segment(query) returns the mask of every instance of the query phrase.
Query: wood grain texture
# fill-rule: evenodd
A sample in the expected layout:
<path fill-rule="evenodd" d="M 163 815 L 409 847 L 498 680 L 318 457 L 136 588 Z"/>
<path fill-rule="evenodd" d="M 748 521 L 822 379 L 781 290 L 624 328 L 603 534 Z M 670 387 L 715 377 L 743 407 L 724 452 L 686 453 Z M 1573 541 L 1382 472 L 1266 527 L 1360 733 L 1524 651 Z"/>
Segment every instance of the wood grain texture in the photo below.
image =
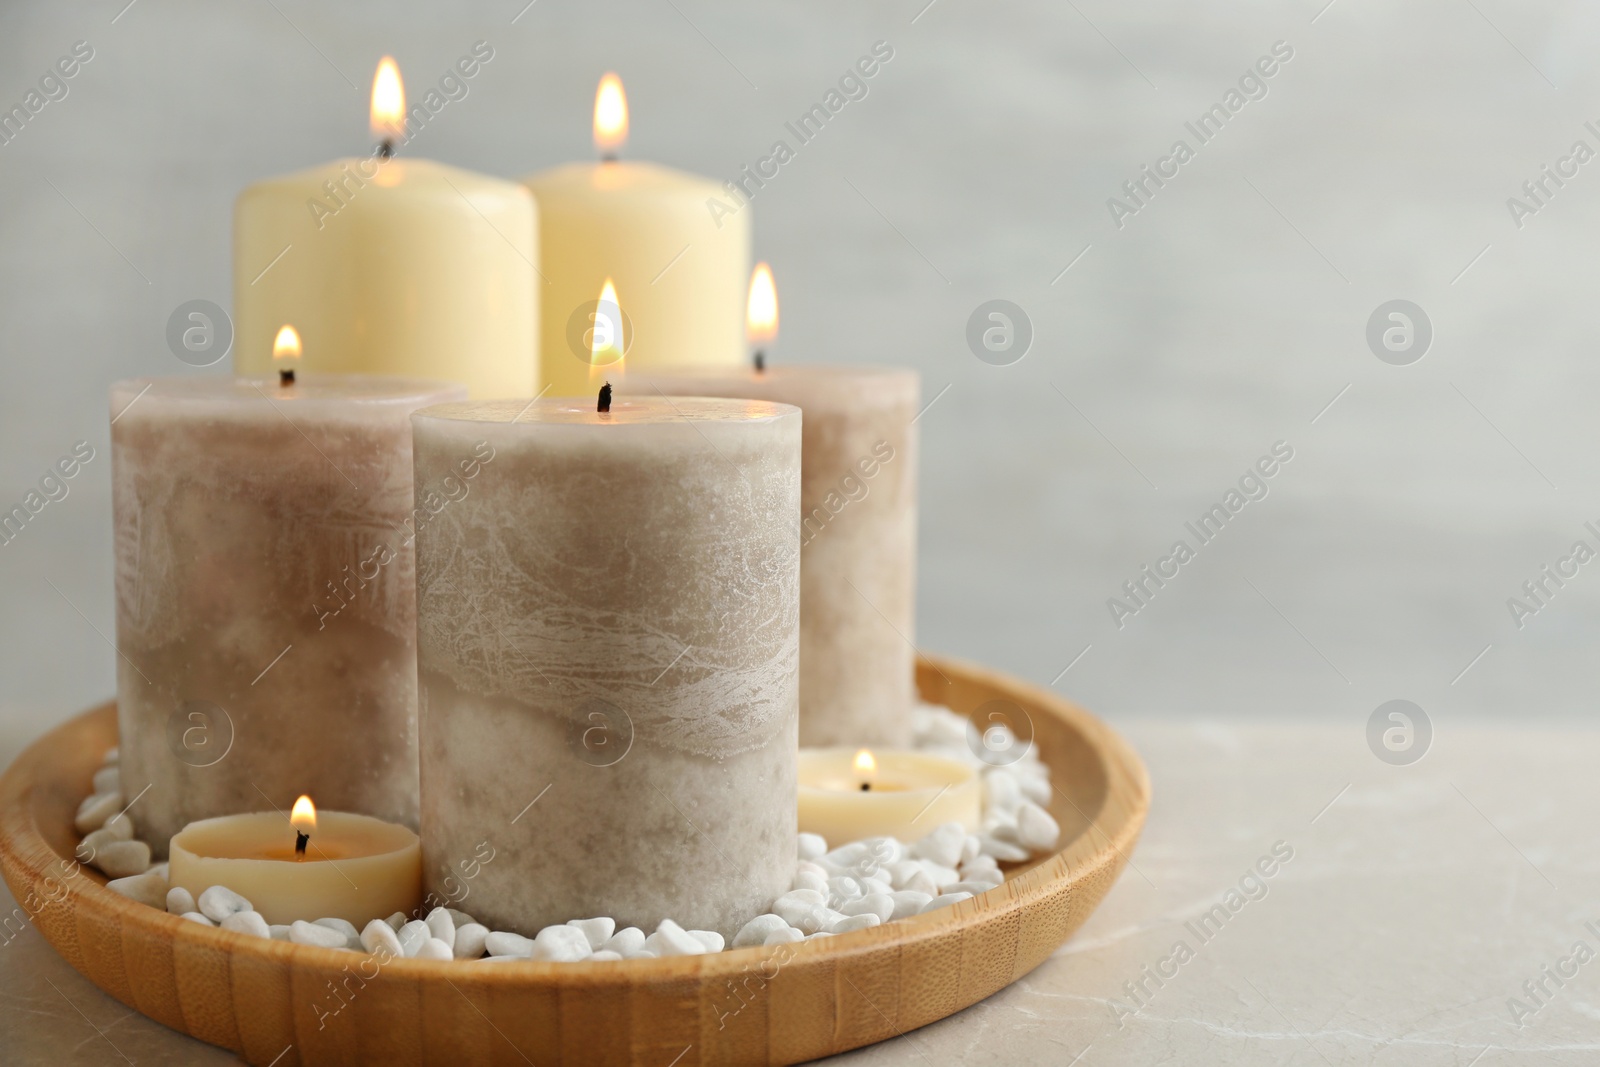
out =
<path fill-rule="evenodd" d="M 1009 700 L 1025 712 L 1056 788 L 1050 810 L 1063 829 L 1061 852 L 1010 867 L 1001 887 L 941 911 L 858 932 L 775 948 L 747 948 L 705 956 L 584 964 L 377 961 L 358 954 L 265 940 L 190 923 L 110 893 L 99 874 L 74 863 L 73 814 L 117 733 L 114 704 L 94 708 L 39 739 L 0 779 L 0 873 L 44 936 L 73 967 L 115 998 L 173 1028 L 237 1052 L 250 1064 L 302 1065 L 460 1063 L 519 1064 L 625 1063 L 644 1067 L 796 1063 L 894 1037 L 968 1007 L 1037 967 L 1077 929 L 1108 892 L 1136 842 L 1150 802 L 1147 774 L 1133 750 L 1097 718 L 1054 694 L 972 665 L 941 658 L 918 663 L 921 696 L 966 714 L 993 700 Z"/>

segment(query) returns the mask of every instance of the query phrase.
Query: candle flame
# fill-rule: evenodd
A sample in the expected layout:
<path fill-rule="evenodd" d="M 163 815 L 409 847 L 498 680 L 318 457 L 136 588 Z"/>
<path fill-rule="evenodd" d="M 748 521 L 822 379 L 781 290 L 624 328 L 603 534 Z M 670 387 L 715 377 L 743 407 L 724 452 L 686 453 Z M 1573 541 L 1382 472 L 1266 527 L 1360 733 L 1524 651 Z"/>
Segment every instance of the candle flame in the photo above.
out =
<path fill-rule="evenodd" d="M 777 297 L 773 275 L 767 262 L 759 262 L 756 267 L 750 281 L 747 308 L 747 337 L 751 344 L 757 346 L 772 342 L 777 334 L 779 317 Z"/>
<path fill-rule="evenodd" d="M 866 749 L 860 749 L 854 759 L 854 769 L 856 773 L 864 777 L 870 777 L 876 774 L 877 762 L 871 752 Z"/>
<path fill-rule="evenodd" d="M 315 832 L 317 823 L 315 807 L 310 797 L 305 794 L 298 798 L 293 807 L 290 819 L 291 825 L 298 831 L 309 835 Z"/>
<path fill-rule="evenodd" d="M 626 143 L 629 124 L 626 96 L 620 78 L 614 73 L 608 72 L 603 77 L 598 86 L 594 110 L 594 140 L 597 150 L 603 155 L 616 155 Z"/>
<path fill-rule="evenodd" d="M 286 324 L 281 327 L 276 336 L 273 347 L 273 357 L 275 365 L 290 367 L 302 357 L 303 348 L 299 334 L 292 325 Z"/>
<path fill-rule="evenodd" d="M 405 98 L 403 82 L 395 60 L 386 54 L 380 61 L 374 77 L 371 99 L 370 123 L 373 136 L 381 141 L 401 138 L 404 132 Z"/>
<path fill-rule="evenodd" d="M 589 375 L 591 383 L 606 374 L 618 375 L 622 374 L 625 343 L 623 321 L 616 291 L 612 279 L 607 276 L 594 313 L 591 346 L 591 359 Z"/>

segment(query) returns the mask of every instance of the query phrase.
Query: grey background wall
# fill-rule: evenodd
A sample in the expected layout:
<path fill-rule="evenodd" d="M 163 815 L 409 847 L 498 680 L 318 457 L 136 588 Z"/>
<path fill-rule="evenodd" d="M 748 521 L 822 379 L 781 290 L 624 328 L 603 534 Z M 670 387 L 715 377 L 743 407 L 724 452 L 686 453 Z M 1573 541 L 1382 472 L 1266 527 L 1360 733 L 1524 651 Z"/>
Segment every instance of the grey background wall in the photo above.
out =
<path fill-rule="evenodd" d="M 919 646 L 984 661 L 1070 693 L 1113 719 L 1144 714 L 1340 717 L 1357 732 L 1380 701 L 1405 696 L 1426 708 L 1441 731 L 1452 717 L 1585 714 L 1599 664 L 1586 654 L 1600 631 L 1600 562 L 1584 566 L 1519 628 L 1506 604 L 1524 582 L 1594 533 L 1597 367 L 1594 286 L 1600 162 L 1583 165 L 1518 225 L 1506 202 L 1581 141 L 1599 151 L 1598 16 L 1578 4 L 1432 0 L 1401 6 L 1349 0 L 1218 5 L 936 1 L 751 5 L 694 0 L 418 4 L 116 1 L 9 5 L 0 16 L 0 105 L 18 104 L 60 55 L 86 40 L 95 56 L 0 154 L 0 503 L 9 508 L 81 438 L 98 456 L 0 555 L 0 756 L 113 688 L 107 384 L 123 376 L 192 373 L 165 346 L 166 317 L 185 299 L 228 303 L 231 200 L 252 179 L 366 149 L 367 86 L 379 56 L 394 53 L 414 94 L 481 38 L 495 58 L 418 140 L 417 152 L 504 176 L 591 154 L 588 117 L 597 78 L 609 68 L 624 76 L 634 116 L 630 154 L 726 178 L 755 161 L 879 39 L 895 57 L 755 199 L 757 254 L 776 266 L 785 319 L 777 359 L 907 362 L 925 375 Z M 1294 453 L 1250 504 L 1119 629 L 1106 602 L 1175 541 L 1279 440 Z M 1027 356 L 1006 367 L 979 361 L 964 336 L 970 314 L 993 297 L 1019 303 L 1035 331 Z M 1365 339 L 1369 315 L 1398 297 L 1424 309 L 1434 337 L 1420 362 L 1382 363 Z M 1293 53 L 1207 144 L 1185 129 L 1279 41 Z M 1182 137 L 1196 153 L 1119 228 L 1106 202 Z"/>

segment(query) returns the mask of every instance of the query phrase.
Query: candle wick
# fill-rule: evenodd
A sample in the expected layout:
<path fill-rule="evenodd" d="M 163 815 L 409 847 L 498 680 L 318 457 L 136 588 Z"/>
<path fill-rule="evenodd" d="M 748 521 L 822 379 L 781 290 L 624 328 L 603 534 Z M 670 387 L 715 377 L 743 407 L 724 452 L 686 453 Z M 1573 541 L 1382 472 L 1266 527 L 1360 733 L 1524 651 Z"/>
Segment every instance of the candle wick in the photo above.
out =
<path fill-rule="evenodd" d="M 393 153 L 393 139 L 386 138 L 380 142 L 377 152 L 380 159 L 388 159 L 392 157 Z"/>
<path fill-rule="evenodd" d="M 292 369 L 281 369 L 279 373 L 280 375 L 280 387 L 288 387 L 295 384 L 295 371 Z"/>
<path fill-rule="evenodd" d="M 597 403 L 597 412 L 602 413 L 609 413 L 611 405 L 612 393 L 612 388 L 609 382 L 605 382 L 599 391 Z"/>
<path fill-rule="evenodd" d="M 864 792 L 870 791 L 872 785 L 868 782 L 863 782 L 860 787 L 860 790 Z"/>
<path fill-rule="evenodd" d="M 754 354 L 753 359 L 754 369 L 756 373 L 764 373 L 766 369 L 765 356 L 763 350 L 757 349 Z"/>
<path fill-rule="evenodd" d="M 309 835 L 307 833 L 296 831 L 297 838 L 295 848 L 297 858 L 303 859 L 309 839 Z"/>
<path fill-rule="evenodd" d="M 618 162 L 619 156 L 614 152 L 606 152 L 601 155 L 601 163 L 614 163 Z"/>

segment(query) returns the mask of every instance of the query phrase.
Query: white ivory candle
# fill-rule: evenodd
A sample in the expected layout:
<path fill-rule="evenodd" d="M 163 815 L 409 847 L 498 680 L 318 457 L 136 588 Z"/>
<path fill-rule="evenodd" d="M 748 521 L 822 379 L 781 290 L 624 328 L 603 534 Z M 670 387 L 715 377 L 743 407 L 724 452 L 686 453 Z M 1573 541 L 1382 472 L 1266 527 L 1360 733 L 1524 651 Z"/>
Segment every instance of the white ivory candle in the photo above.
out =
<path fill-rule="evenodd" d="M 190 824 L 171 839 L 169 884 L 188 890 L 197 900 L 207 888 L 222 885 L 246 898 L 270 925 L 339 917 L 360 928 L 375 918 L 384 918 L 398 911 L 411 915 L 421 904 L 421 856 L 418 836 L 406 827 L 362 815 L 319 810 L 303 856 L 296 855 L 296 831 L 284 813 L 262 812 L 208 818 Z"/>
<path fill-rule="evenodd" d="M 777 365 L 758 373 L 752 369 L 663 368 L 629 374 L 618 386 L 624 394 L 747 397 L 795 405 L 803 410 L 803 482 L 801 508 L 801 744 L 805 746 L 852 745 L 904 745 L 910 742 L 914 673 L 914 606 L 916 561 L 917 433 L 918 375 L 907 368 L 861 366 Z"/>
<path fill-rule="evenodd" d="M 426 884 L 434 889 L 485 841 L 500 857 L 481 868 L 462 907 L 493 928 L 532 932 L 545 925 L 594 914 L 651 930 L 664 918 L 730 935 L 790 887 L 794 866 L 799 572 L 800 413 L 792 407 L 756 401 L 620 399 L 602 416 L 592 400 L 448 404 L 413 416 L 417 484 L 428 484 L 486 439 L 497 457 L 469 495 L 421 531 L 418 540 L 422 817 Z"/>
<path fill-rule="evenodd" d="M 833 847 L 870 837 L 889 836 L 912 843 L 946 822 L 960 822 L 972 833 L 979 831 L 981 816 L 981 788 L 975 770 L 955 760 L 923 752 L 842 748 L 814 749 L 801 749 L 798 766 L 799 830 L 820 835 Z"/>
<path fill-rule="evenodd" d="M 538 388 L 538 220 L 533 199 L 525 187 L 426 159 L 374 156 L 344 159 L 253 184 L 238 197 L 234 218 L 234 367 L 245 375 L 270 371 L 273 339 L 281 323 L 294 322 L 305 340 L 307 371 L 385 374 L 463 382 L 474 397 L 526 395 Z M 373 126 L 376 134 L 403 133 L 404 95 L 386 103 L 375 89 Z M 401 94 L 396 73 L 392 93 Z"/>
<path fill-rule="evenodd" d="M 417 811 L 413 510 L 409 414 L 420 406 L 463 396 L 460 387 L 399 379 L 302 375 L 289 387 L 274 377 L 145 379 L 116 383 L 111 394 L 121 775 L 132 818 L 159 857 L 173 834 L 196 819 L 271 806 L 286 808 L 303 792 L 329 805 L 415 826 Z"/>
<path fill-rule="evenodd" d="M 630 320 L 628 366 L 634 370 L 668 364 L 738 365 L 745 357 L 741 329 L 745 281 L 749 270 L 750 208 L 716 220 L 706 202 L 724 196 L 720 186 L 712 180 L 654 164 L 613 159 L 596 163 L 573 163 L 524 178 L 539 204 L 542 319 L 542 374 L 551 396 L 594 395 L 589 380 L 588 315 L 607 277 L 611 279 Z M 608 81 L 597 95 L 595 120 L 597 148 L 611 154 L 626 140 L 626 107 L 619 81 L 608 94 Z"/>

